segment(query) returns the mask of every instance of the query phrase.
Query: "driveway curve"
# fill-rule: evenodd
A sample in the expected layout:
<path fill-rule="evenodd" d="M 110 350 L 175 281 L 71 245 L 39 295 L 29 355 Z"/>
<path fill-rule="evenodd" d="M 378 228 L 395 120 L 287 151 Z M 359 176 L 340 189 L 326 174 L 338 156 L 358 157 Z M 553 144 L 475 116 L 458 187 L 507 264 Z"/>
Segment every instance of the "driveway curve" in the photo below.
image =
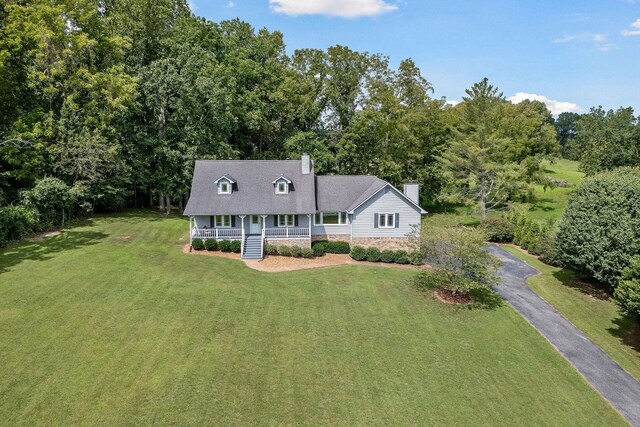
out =
<path fill-rule="evenodd" d="M 539 272 L 535 269 L 496 245 L 489 245 L 486 250 L 503 262 L 498 274 L 502 282 L 495 287 L 496 292 L 508 301 L 512 307 L 541 333 L 582 375 L 594 388 L 618 410 L 633 426 L 640 427 L 640 383 L 616 363 L 599 347 L 526 285 L 525 280 Z"/>

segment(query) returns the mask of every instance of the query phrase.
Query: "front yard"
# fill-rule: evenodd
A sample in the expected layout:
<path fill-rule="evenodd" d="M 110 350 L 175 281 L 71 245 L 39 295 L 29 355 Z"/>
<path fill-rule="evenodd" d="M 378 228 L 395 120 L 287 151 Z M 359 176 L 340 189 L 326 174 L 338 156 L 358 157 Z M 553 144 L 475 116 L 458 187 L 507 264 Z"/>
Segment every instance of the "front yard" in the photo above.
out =
<path fill-rule="evenodd" d="M 87 221 L 48 239 L 0 251 L 0 420 L 9 425 L 103 424 L 312 425 L 625 425 L 623 420 L 535 330 L 506 305 L 493 310 L 471 310 L 449 306 L 417 293 L 410 284 L 414 271 L 365 266 L 351 266 L 273 274 L 250 270 L 240 261 L 182 254 L 187 228 L 186 219 L 134 212 Z"/>

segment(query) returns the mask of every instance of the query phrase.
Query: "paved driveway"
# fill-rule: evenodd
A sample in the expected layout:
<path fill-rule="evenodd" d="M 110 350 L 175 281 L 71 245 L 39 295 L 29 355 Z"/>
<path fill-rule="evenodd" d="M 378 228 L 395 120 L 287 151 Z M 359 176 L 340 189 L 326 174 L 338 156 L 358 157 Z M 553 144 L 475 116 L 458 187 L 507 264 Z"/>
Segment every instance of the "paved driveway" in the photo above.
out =
<path fill-rule="evenodd" d="M 573 365 L 594 388 L 605 398 L 634 426 L 640 427 L 640 383 L 617 364 L 602 350 L 526 285 L 525 280 L 539 272 L 537 270 L 494 244 L 486 249 L 503 262 L 498 274 L 502 281 L 495 289 L 503 297 L 528 321 Z"/>

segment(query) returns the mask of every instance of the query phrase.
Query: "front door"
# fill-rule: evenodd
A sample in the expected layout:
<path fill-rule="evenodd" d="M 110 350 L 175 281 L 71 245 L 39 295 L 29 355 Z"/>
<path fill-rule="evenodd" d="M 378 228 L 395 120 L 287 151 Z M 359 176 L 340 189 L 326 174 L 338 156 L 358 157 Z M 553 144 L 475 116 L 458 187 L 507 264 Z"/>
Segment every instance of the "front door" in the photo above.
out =
<path fill-rule="evenodd" d="M 261 234 L 261 227 L 260 216 L 258 215 L 251 215 L 250 226 L 250 234 Z"/>

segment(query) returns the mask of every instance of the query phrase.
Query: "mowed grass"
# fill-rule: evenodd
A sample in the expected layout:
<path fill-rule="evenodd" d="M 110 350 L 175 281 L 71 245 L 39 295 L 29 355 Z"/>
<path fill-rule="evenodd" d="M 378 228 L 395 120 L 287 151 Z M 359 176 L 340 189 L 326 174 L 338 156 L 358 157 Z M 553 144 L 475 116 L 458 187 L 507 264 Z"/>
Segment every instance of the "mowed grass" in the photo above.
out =
<path fill-rule="evenodd" d="M 555 163 L 544 162 L 544 175 L 559 180 L 568 182 L 571 186 L 565 187 L 557 187 L 544 189 L 543 185 L 534 185 L 534 196 L 530 203 L 531 207 L 529 213 L 532 218 L 544 223 L 550 222 L 557 223 L 561 218 L 568 204 L 570 195 L 585 175 L 579 171 L 579 162 L 559 158 Z M 477 211 L 477 207 L 469 206 L 447 206 L 428 216 L 423 221 L 424 229 L 431 227 L 446 227 L 462 225 L 467 226 L 477 226 L 480 222 L 480 217 Z"/>
<path fill-rule="evenodd" d="M 536 331 L 506 304 L 494 310 L 468 310 L 445 305 L 415 291 L 410 282 L 415 271 L 376 267 L 353 266 L 275 274 L 262 273 L 246 268 L 243 262 L 181 253 L 188 223 L 184 218 L 158 216 L 154 213 L 135 212 L 89 220 L 39 243 L 26 243 L 0 251 L 0 420 L 4 425 L 146 425 L 150 424 L 267 425 L 626 425 L 621 418 Z"/>
<path fill-rule="evenodd" d="M 623 368 L 640 381 L 640 323 L 622 315 L 616 305 L 609 297 L 608 293 L 598 286 L 587 282 L 572 270 L 553 267 L 543 263 L 533 256 L 527 254 L 515 246 L 502 245 L 503 248 L 538 269 L 542 273 L 529 279 L 528 284 L 534 291 L 546 300 L 613 358 Z"/>

